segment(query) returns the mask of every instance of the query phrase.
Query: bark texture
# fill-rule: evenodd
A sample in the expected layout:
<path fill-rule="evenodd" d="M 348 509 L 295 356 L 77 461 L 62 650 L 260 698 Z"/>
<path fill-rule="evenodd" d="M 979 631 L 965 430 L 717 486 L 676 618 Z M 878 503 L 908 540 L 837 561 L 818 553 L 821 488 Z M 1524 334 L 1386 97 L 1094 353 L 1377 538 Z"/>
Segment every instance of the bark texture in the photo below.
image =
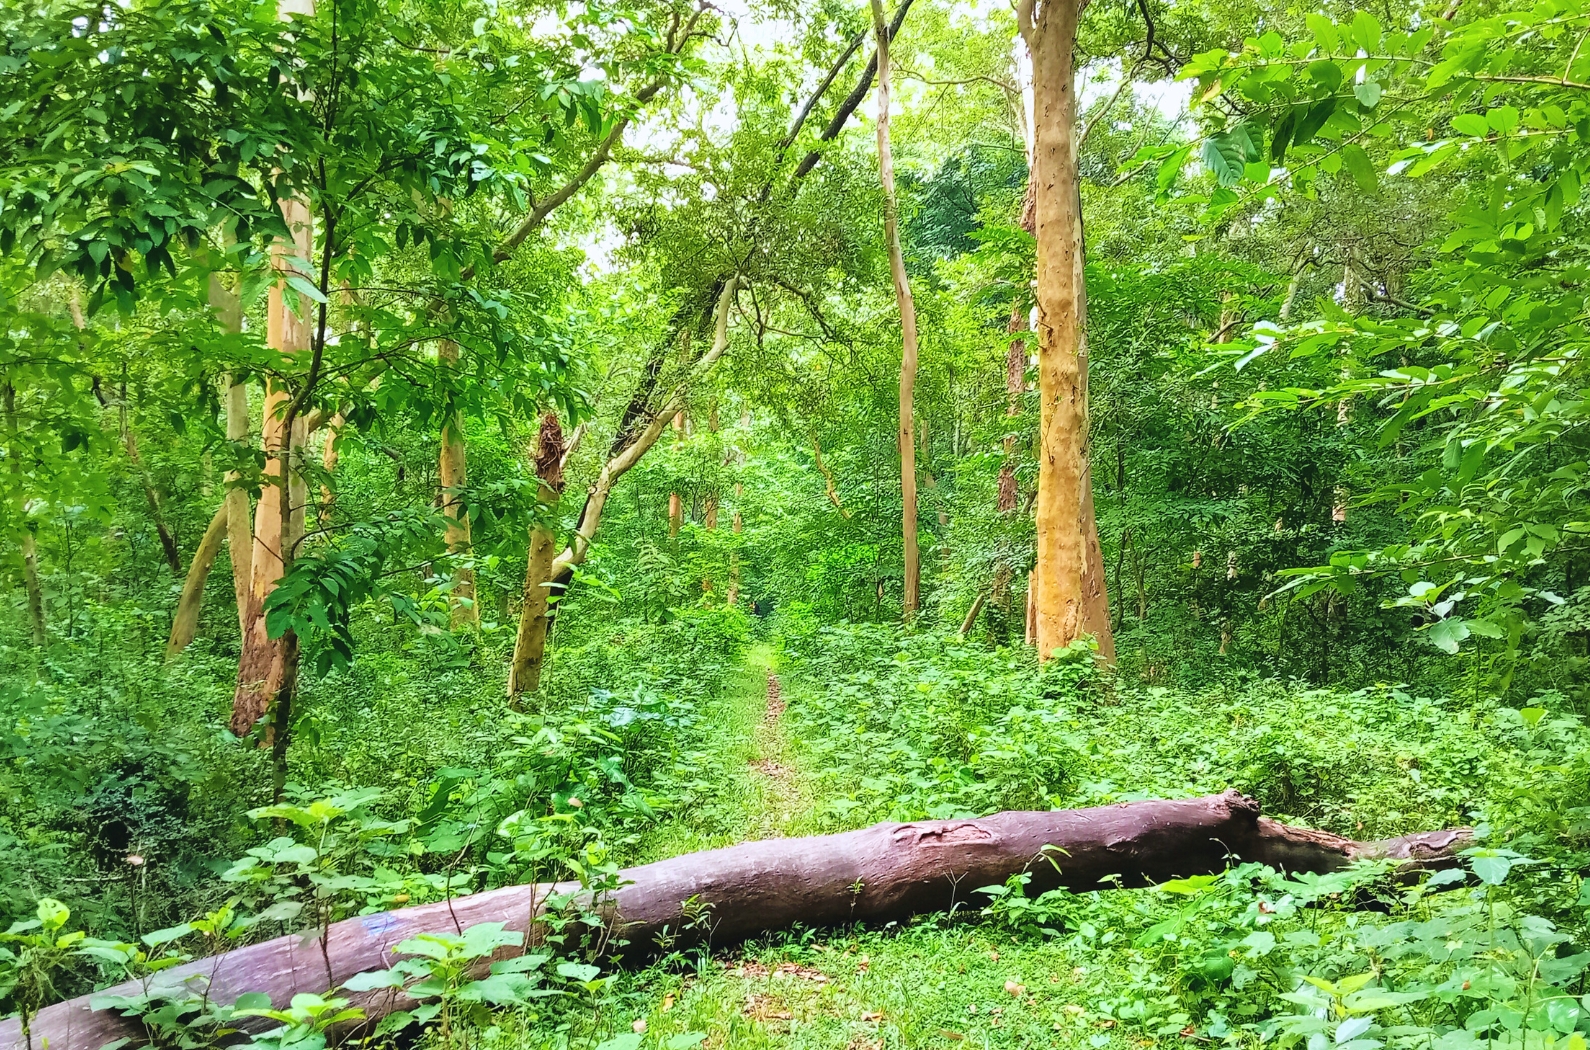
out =
<path fill-rule="evenodd" d="M 973 888 L 1002 883 L 1020 870 L 1032 873 L 1031 894 L 1061 886 L 1077 891 L 1107 888 L 1116 876 L 1130 887 L 1223 870 L 1234 860 L 1259 862 L 1291 871 L 1328 872 L 1363 858 L 1401 859 L 1416 867 L 1445 867 L 1472 839 L 1465 829 L 1423 833 L 1367 844 L 1262 818 L 1256 802 L 1230 790 L 1224 794 L 1176 801 L 1141 801 L 1080 810 L 1002 813 L 979 819 L 887 824 L 829 836 L 757 841 L 670 859 L 622 871 L 618 891 L 584 905 L 601 913 L 616 936 L 621 962 L 641 962 L 667 947 L 729 944 L 751 935 L 799 923 L 816 926 L 858 921 L 883 922 L 967 905 Z M 266 991 L 280 1007 L 295 994 L 336 988 L 359 972 L 391 966 L 393 945 L 418 933 L 460 929 L 491 920 L 523 932 L 550 892 L 575 892 L 576 883 L 506 888 L 444 902 L 332 923 L 324 936 L 293 934 L 163 972 L 153 982 L 165 988 L 186 982 L 227 1004 L 246 992 Z M 121 1037 L 140 1038 L 135 1022 L 92 1009 L 86 996 L 43 1009 L 31 1022 L 35 1043 L 56 1050 L 92 1050 Z M 372 1020 L 408 1003 L 386 991 L 351 996 Z M 19 1050 L 23 1039 L 15 1019 L 0 1024 L 0 1050 Z M 136 983 L 95 994 L 135 994 Z"/>
<path fill-rule="evenodd" d="M 898 447 L 901 465 L 903 566 L 904 576 L 903 610 L 907 620 L 915 616 L 920 604 L 920 564 L 917 533 L 917 491 L 914 431 L 914 387 L 918 363 L 918 334 L 914 303 L 903 257 L 898 226 L 898 214 L 890 134 L 890 76 L 889 45 L 892 34 L 880 0 L 870 0 L 876 41 L 879 171 L 884 197 L 884 225 L 896 300 L 901 317 L 902 351 L 898 398 Z"/>
<path fill-rule="evenodd" d="M 193 556 L 175 612 L 166 650 L 166 658 L 171 659 L 183 651 L 192 641 L 196 634 L 207 580 L 227 533 L 228 507 L 224 501 L 216 510 Z"/>
<path fill-rule="evenodd" d="M 1088 363 L 1082 217 L 1077 172 L 1077 103 L 1074 80 L 1074 47 L 1085 0 L 1047 0 L 1038 6 L 1029 0 L 1021 6 L 1018 20 L 1032 56 L 1034 103 L 1034 161 L 1039 357 L 1040 434 L 1039 479 L 1036 506 L 1036 634 L 1040 660 L 1087 634 L 1097 639 L 1100 657 L 1113 663 L 1114 645 L 1109 618 L 1103 559 L 1098 539 L 1089 464 Z"/>
<path fill-rule="evenodd" d="M 291 399 L 288 391 L 275 381 L 267 381 L 262 418 L 262 441 L 266 456 L 262 489 L 256 510 L 250 562 L 250 583 L 243 629 L 243 640 L 230 728 L 236 735 L 244 737 L 265 714 L 283 688 L 296 661 L 289 640 L 269 638 L 263 605 L 283 576 L 284 556 L 303 535 L 305 483 L 293 460 L 304 445 L 307 421 L 301 417 L 289 426 L 285 417 Z M 293 240 L 289 243 L 278 242 L 273 251 L 273 266 L 282 277 L 270 289 L 267 316 L 267 346 L 287 356 L 303 355 L 311 346 L 310 310 L 298 293 L 287 286 L 285 277 L 292 269 L 291 257 L 310 258 L 313 250 L 312 220 L 307 206 L 300 200 L 285 200 L 280 204 Z M 288 296 L 299 297 L 296 311 L 289 306 Z"/>
<path fill-rule="evenodd" d="M 530 531 L 527 574 L 516 641 L 510 671 L 508 690 L 510 699 L 538 690 L 545 657 L 552 565 L 556 551 L 555 538 L 551 522 L 555 518 L 564 486 L 563 463 L 567 450 L 557 414 L 549 411 L 543 417 L 539 433 L 536 457 L 536 470 L 539 481 L 539 501 L 546 509 L 547 518 L 538 518 Z"/>

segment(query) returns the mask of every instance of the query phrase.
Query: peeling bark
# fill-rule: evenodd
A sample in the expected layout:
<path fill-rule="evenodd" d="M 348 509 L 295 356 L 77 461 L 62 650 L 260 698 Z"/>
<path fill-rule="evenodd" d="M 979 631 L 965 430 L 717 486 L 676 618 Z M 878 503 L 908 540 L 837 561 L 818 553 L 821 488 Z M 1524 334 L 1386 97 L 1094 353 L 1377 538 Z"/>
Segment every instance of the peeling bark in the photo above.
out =
<path fill-rule="evenodd" d="M 1078 180 L 1074 52 L 1077 28 L 1086 0 L 1047 0 L 1037 7 L 1030 1 L 1022 4 L 1018 20 L 1032 56 L 1035 117 L 1034 161 L 1039 355 L 1040 449 L 1037 515 L 1036 628 L 1040 660 L 1087 634 L 1097 639 L 1100 658 L 1113 663 L 1114 646 L 1109 617 L 1103 557 L 1098 538 L 1089 463 L 1088 356 L 1081 205 Z"/>
<path fill-rule="evenodd" d="M 284 556 L 303 534 L 304 484 L 301 472 L 292 462 L 303 446 L 308 422 L 301 417 L 289 424 L 285 416 L 291 400 L 287 389 L 267 381 L 262 418 L 262 442 L 266 457 L 262 489 L 256 510 L 250 560 L 250 586 L 244 615 L 243 640 L 230 727 L 235 735 L 244 736 L 263 718 L 280 692 L 288 687 L 297 662 L 292 643 L 287 638 L 271 639 L 265 623 L 264 604 L 283 576 Z M 282 278 L 271 284 L 267 314 L 267 346 L 284 354 L 296 356 L 308 351 L 311 344 L 310 312 L 300 296 L 297 312 L 289 307 L 287 297 L 301 295 L 286 285 L 292 257 L 309 258 L 313 250 L 312 217 L 301 200 L 282 200 L 281 206 L 292 240 L 275 244 L 272 265 Z"/>
<path fill-rule="evenodd" d="M 539 689 L 547 639 L 551 584 L 551 570 L 556 548 L 552 522 L 555 518 L 564 487 L 563 464 L 567 450 L 557 415 L 549 411 L 543 417 L 538 437 L 536 460 L 539 489 L 538 500 L 546 509 L 546 518 L 538 518 L 530 531 L 527 572 L 519 623 L 508 683 L 508 693 L 511 701 L 524 693 L 534 693 Z"/>

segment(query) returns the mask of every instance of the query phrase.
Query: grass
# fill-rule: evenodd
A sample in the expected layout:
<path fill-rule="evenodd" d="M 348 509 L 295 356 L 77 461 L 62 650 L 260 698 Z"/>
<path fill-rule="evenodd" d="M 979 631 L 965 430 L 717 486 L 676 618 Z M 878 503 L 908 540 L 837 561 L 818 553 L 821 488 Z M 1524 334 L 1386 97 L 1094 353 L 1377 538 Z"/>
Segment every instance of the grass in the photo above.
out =
<path fill-rule="evenodd" d="M 656 968 L 623 978 L 622 1006 L 608 1015 L 612 1032 L 621 1036 L 643 1021 L 647 1046 L 667 1046 L 672 1037 L 704 1032 L 704 1047 L 875 1050 L 890 1048 L 1124 1046 L 1112 1020 L 1100 1018 L 1088 1005 L 1105 990 L 1097 949 L 1011 936 L 963 916 L 931 916 L 881 929 L 796 930 L 719 951 L 687 970 Z M 752 839 L 828 831 L 813 801 L 810 750 L 785 734 L 781 719 L 769 718 L 768 679 L 779 673 L 782 697 L 793 706 L 814 695 L 817 685 L 781 669 L 777 647 L 766 642 L 749 648 L 736 681 L 707 715 L 718 729 L 711 738 L 712 760 L 721 775 L 722 807 L 708 832 L 683 812 L 648 835 L 642 853 L 649 860 Z"/>

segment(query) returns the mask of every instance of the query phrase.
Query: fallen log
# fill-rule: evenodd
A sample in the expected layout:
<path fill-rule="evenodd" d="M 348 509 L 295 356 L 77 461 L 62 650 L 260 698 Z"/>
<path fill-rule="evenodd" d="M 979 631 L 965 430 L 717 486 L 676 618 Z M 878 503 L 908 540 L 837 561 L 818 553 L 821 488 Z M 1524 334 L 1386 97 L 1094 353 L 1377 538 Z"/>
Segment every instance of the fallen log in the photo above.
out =
<path fill-rule="evenodd" d="M 618 962 L 640 962 L 666 948 L 721 945 L 798 923 L 814 926 L 860 921 L 898 920 L 965 905 L 974 890 L 1030 870 L 1029 893 L 1065 886 L 1074 891 L 1155 884 L 1176 877 L 1220 872 L 1234 862 L 1252 861 L 1295 872 L 1329 872 L 1361 859 L 1399 859 L 1414 867 L 1447 867 L 1472 840 L 1467 829 L 1427 832 L 1368 844 L 1263 818 L 1256 802 L 1232 790 L 1223 794 L 1183 800 L 1151 800 L 1078 810 L 1001 813 L 978 819 L 881 824 L 844 834 L 750 842 L 626 869 L 619 889 L 583 905 L 605 917 Z M 279 1008 L 295 994 L 335 989 L 360 972 L 390 967 L 396 943 L 423 932 L 457 932 L 480 922 L 503 922 L 509 930 L 524 932 L 552 894 L 578 894 L 578 883 L 510 887 L 436 903 L 339 921 L 326 930 L 285 936 L 164 971 L 150 979 L 149 988 L 188 987 L 216 1002 L 231 1003 L 247 992 L 267 992 Z M 53 1050 L 96 1050 L 115 1039 L 143 1039 L 137 1020 L 91 1009 L 89 995 L 44 1008 L 31 1022 L 32 1045 Z M 349 995 L 371 1020 L 402 1006 L 389 991 Z M 26 1050 L 19 1022 L 0 1023 L 0 1050 Z M 95 994 L 137 995 L 145 986 L 133 982 Z"/>

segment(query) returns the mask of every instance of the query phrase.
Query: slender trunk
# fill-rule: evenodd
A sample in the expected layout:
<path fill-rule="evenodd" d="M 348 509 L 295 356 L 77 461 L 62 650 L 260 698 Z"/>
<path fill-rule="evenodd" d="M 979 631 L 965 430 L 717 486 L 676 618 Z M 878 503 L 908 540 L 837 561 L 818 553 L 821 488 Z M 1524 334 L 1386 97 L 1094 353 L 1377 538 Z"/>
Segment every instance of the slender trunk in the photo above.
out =
<path fill-rule="evenodd" d="M 47 642 L 47 635 L 42 586 L 39 570 L 36 537 L 26 519 L 22 523 L 21 546 L 26 596 L 33 645 L 42 648 Z M 12 442 L 9 452 L 10 468 L 20 496 L 21 480 L 23 472 L 17 438 L 19 427 L 16 411 L 14 386 L 8 381 L 3 390 L 6 428 L 10 431 Z M 24 507 L 26 501 L 19 501 Z"/>
<path fill-rule="evenodd" d="M 470 521 L 461 495 L 466 482 L 466 443 L 462 414 L 454 409 L 445 414 L 440 437 L 439 471 L 442 514 L 448 519 L 445 540 L 452 561 L 454 585 L 450 597 L 452 625 L 456 627 L 478 623 L 478 613 L 475 603 L 475 584 L 472 567 L 467 563 L 472 550 Z M 457 342 L 445 339 L 438 344 L 438 361 L 443 369 L 457 371 L 460 353 Z"/>
<path fill-rule="evenodd" d="M 670 538 L 676 539 L 681 531 L 683 520 L 683 509 L 681 495 L 676 491 L 670 491 L 669 498 L 668 517 Z M 685 413 L 681 411 L 673 416 L 672 427 L 674 434 L 674 443 L 676 447 L 683 438 L 685 429 Z"/>
<path fill-rule="evenodd" d="M 959 637 L 964 638 L 971 630 L 987 599 L 987 594 L 980 592 L 976 596 L 960 626 L 958 633 Z"/>
<path fill-rule="evenodd" d="M 227 533 L 229 510 L 227 503 L 223 501 L 216 510 L 193 556 L 174 617 L 165 657 L 171 659 L 183 651 L 192 641 L 196 634 L 207 580 Z"/>
<path fill-rule="evenodd" d="M 252 558 L 251 509 L 248 491 L 240 485 L 241 475 L 234 469 L 225 474 L 224 500 L 227 511 L 227 542 L 233 577 L 235 600 L 240 632 L 246 635 L 252 583 Z M 250 436 L 250 417 L 247 386 L 234 378 L 226 383 L 225 412 L 227 440 L 237 446 L 246 445 Z M 225 287 L 216 275 L 212 275 L 210 284 L 211 304 L 224 331 L 237 334 L 242 328 L 241 302 L 237 293 Z"/>
<path fill-rule="evenodd" d="M 740 557 L 738 546 L 730 552 L 730 579 L 725 598 L 726 604 L 736 605 L 740 590 Z M 744 490 L 742 484 L 737 482 L 735 487 L 736 505 L 732 517 L 732 532 L 737 537 L 741 535 L 743 530 L 743 521 L 739 503 Z"/>
<path fill-rule="evenodd" d="M 1036 584 L 1036 570 L 1029 572 L 1025 606 L 1025 644 L 1032 646 L 1037 645 Z"/>
<path fill-rule="evenodd" d="M 1086 634 L 1095 637 L 1101 658 L 1113 663 L 1114 647 L 1110 626 L 1103 559 L 1098 539 L 1089 464 L 1088 366 L 1082 220 L 1077 172 L 1074 56 L 1077 28 L 1086 0 L 1045 0 L 1037 9 L 1030 0 L 1022 5 L 1020 23 L 1032 56 L 1035 116 L 1034 172 L 1036 229 L 1041 453 L 1037 505 L 1036 619 L 1040 660 Z"/>
<path fill-rule="evenodd" d="M 850 520 L 852 514 L 843 504 L 840 496 L 837 491 L 836 483 L 832 471 L 825 463 L 817 434 L 813 431 L 811 438 L 814 457 L 814 464 L 825 481 L 825 495 L 844 520 Z"/>
<path fill-rule="evenodd" d="M 123 383 L 119 408 L 120 435 L 129 460 L 138 475 L 152 520 L 168 566 L 174 575 L 182 576 L 182 566 L 179 546 L 165 519 L 160 499 L 150 475 L 141 457 L 135 433 L 130 424 L 126 400 L 126 387 Z"/>
<path fill-rule="evenodd" d="M 903 608 L 907 620 L 913 619 L 919 607 L 920 569 L 917 536 L 917 500 L 914 439 L 913 435 L 914 389 L 918 360 L 917 327 L 914 305 L 901 247 L 890 135 L 890 70 L 889 55 L 890 33 L 881 0 L 870 0 L 877 43 L 877 80 L 879 170 L 884 196 L 885 231 L 897 304 L 901 316 L 902 354 L 899 387 L 898 446 L 901 466 L 904 579 Z"/>
<path fill-rule="evenodd" d="M 275 698 L 291 695 L 291 680 L 297 669 L 296 640 L 289 631 L 283 638 L 271 639 L 266 625 L 263 606 L 282 578 L 286 561 L 302 535 L 304 482 L 293 460 L 304 445 L 305 419 L 287 420 L 291 396 L 280 384 L 270 379 L 266 385 L 262 422 L 262 443 L 266 456 L 262 489 L 256 509 L 250 561 L 250 580 L 231 727 L 236 736 L 244 736 L 265 716 Z M 273 267 L 280 277 L 270 288 L 267 317 L 267 346 L 289 357 L 300 356 L 312 346 L 308 307 L 298 293 L 287 286 L 284 276 L 294 272 L 291 257 L 310 258 L 314 247 L 312 218 L 304 201 L 282 200 L 282 212 L 292 235 L 291 242 L 278 242 L 273 249 Z M 295 311 L 289 307 L 288 295 L 294 297 L 300 307 Z"/>
<path fill-rule="evenodd" d="M 696 364 L 689 375 L 645 427 L 639 429 L 611 454 L 588 491 L 578 524 L 565 549 L 554 559 L 548 576 L 553 594 L 561 594 L 573 572 L 587 557 L 613 487 L 658 441 L 677 413 L 683 411 L 684 399 L 691 387 L 706 377 L 728 349 L 728 318 L 740 283 L 737 275 L 725 280 L 715 309 L 715 331 L 713 345 Z"/>
<path fill-rule="evenodd" d="M 240 630 L 246 626 L 244 619 L 250 585 L 249 574 L 251 540 L 247 491 L 236 485 L 239 475 L 236 471 L 228 471 L 225 476 L 222 502 L 214 514 L 189 566 L 169 636 L 166 657 L 173 658 L 188 646 L 196 635 L 206 584 L 223 540 L 228 544 L 232 563 L 234 591 Z M 241 442 L 247 439 L 249 429 L 247 391 L 243 384 L 224 382 L 227 439 L 231 442 Z M 237 295 L 226 288 L 219 275 L 212 273 L 209 280 L 209 301 L 224 332 L 233 333 L 241 332 L 241 305 Z"/>
<path fill-rule="evenodd" d="M 553 527 L 564 486 L 563 465 L 568 449 L 556 413 L 547 411 L 542 418 L 536 454 L 536 471 L 539 482 L 538 500 L 545 509 L 530 530 L 529 552 L 524 595 L 508 684 L 509 701 L 516 701 L 521 694 L 538 692 L 544 662 L 552 581 L 551 573 L 556 551 Z"/>
<path fill-rule="evenodd" d="M 1020 414 L 1020 402 L 1024 387 L 1027 358 L 1027 339 L 1014 337 L 1008 345 L 1005 366 L 1007 400 L 1006 409 L 1007 420 L 1012 420 Z M 1001 514 L 1011 514 L 1016 511 L 1019 501 L 1019 488 L 1016 472 L 1018 457 L 1017 435 L 1011 431 L 1003 440 L 1004 457 L 998 478 L 997 505 Z M 1019 301 L 1012 307 L 1007 331 L 1014 335 L 1025 330 L 1027 325 L 1026 314 Z"/>

